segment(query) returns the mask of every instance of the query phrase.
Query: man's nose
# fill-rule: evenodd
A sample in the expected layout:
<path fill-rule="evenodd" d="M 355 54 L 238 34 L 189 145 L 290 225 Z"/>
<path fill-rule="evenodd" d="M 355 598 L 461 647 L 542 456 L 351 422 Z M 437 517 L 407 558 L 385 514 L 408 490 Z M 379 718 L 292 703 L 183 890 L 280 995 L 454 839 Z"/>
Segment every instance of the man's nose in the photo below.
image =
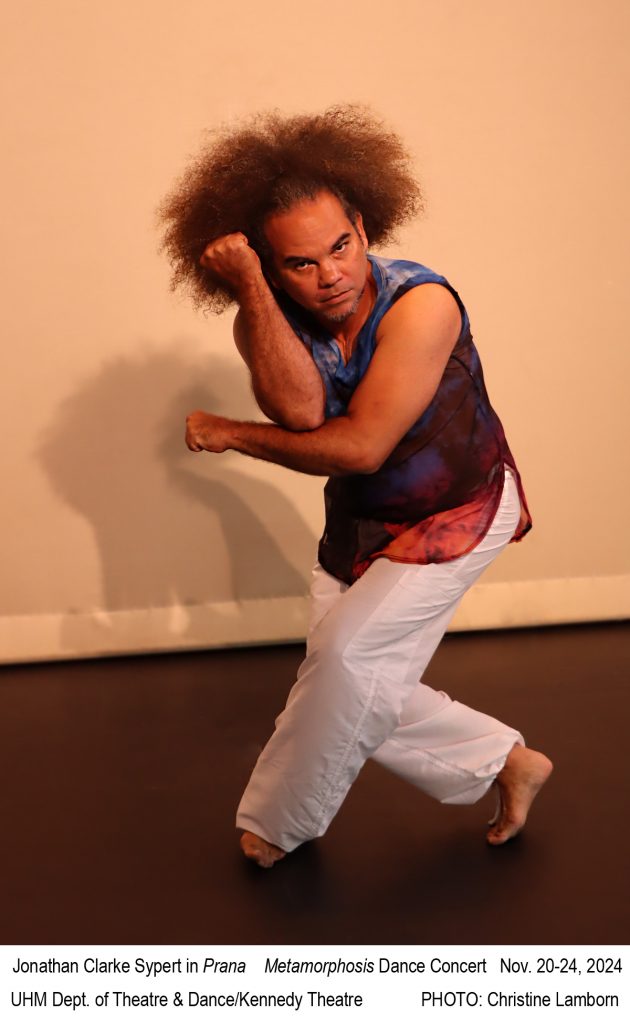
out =
<path fill-rule="evenodd" d="M 333 259 L 321 261 L 319 268 L 319 281 L 320 287 L 327 288 L 332 286 L 338 282 L 342 276 L 339 268 Z"/>

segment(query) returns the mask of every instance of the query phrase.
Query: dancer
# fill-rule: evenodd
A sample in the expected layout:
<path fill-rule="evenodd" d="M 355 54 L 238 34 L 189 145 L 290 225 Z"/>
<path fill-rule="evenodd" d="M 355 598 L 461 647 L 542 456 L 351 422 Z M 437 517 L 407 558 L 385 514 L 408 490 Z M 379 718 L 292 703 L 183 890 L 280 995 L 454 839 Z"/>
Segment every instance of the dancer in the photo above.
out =
<path fill-rule="evenodd" d="M 258 760 L 236 814 L 244 854 L 266 868 L 302 843 L 324 833 L 366 759 L 372 758 L 444 803 L 473 803 L 494 786 L 498 806 L 486 839 L 500 846 L 521 831 L 534 798 L 553 769 L 546 755 L 527 748 L 520 732 L 427 687 L 420 679 L 465 592 L 510 541 L 521 539 L 532 526 L 524 491 L 500 422 L 490 405 L 465 306 L 447 279 L 419 263 L 375 256 L 369 249 L 390 239 L 394 230 L 417 212 L 423 201 L 400 139 L 363 108 L 345 105 L 319 114 L 284 118 L 274 113 L 218 134 L 162 206 L 165 247 L 174 267 L 173 285 L 187 287 L 195 302 L 217 313 L 236 302 L 234 340 L 251 373 L 254 395 L 270 423 L 245 423 L 198 410 L 187 416 L 186 443 L 193 453 L 236 451 L 302 472 L 330 477 L 325 487 L 326 522 L 313 575 L 306 656 L 274 732 Z"/>

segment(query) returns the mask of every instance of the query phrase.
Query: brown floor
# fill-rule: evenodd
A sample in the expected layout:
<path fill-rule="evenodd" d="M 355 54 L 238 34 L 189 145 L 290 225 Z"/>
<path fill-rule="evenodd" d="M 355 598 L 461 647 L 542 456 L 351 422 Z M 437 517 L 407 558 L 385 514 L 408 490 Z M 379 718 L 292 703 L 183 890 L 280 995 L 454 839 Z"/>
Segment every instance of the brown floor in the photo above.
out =
<path fill-rule="evenodd" d="M 621 943 L 629 940 L 628 708 L 630 703 L 630 623 L 448 636 L 424 677 L 431 685 L 521 728 L 530 745 L 545 750 L 556 763 L 556 773 L 536 806 L 526 832 L 509 846 L 492 850 L 483 841 L 489 801 L 467 808 L 441 806 L 369 762 L 325 838 L 301 848 L 269 872 L 262 871 L 240 857 L 233 828 L 234 809 L 252 765 L 289 688 L 303 650 L 293 646 L 4 668 L 0 682 L 1 851 L 0 942 L 14 943 Z"/>

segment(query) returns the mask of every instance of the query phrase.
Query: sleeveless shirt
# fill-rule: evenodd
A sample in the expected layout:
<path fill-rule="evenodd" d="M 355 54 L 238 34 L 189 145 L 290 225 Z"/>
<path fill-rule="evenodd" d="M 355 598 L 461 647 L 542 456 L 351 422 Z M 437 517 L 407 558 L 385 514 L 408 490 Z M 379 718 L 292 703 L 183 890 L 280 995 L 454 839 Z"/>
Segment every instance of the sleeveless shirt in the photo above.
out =
<path fill-rule="evenodd" d="M 432 281 L 446 287 L 457 301 L 462 320 L 461 330 L 432 401 L 376 473 L 330 477 L 324 489 L 326 521 L 318 552 L 319 562 L 328 573 L 352 585 L 378 556 L 399 562 L 424 564 L 451 560 L 471 551 L 485 536 L 495 516 L 503 490 L 505 465 L 509 466 L 517 482 L 522 512 L 513 540 L 520 540 L 532 526 L 522 483 L 500 421 L 489 402 L 479 357 L 473 341 L 468 316 L 459 295 L 444 277 L 422 265 L 408 261 L 369 257 L 377 293 L 373 309 L 361 330 L 348 363 L 344 364 L 337 341 L 295 303 L 281 302 L 287 319 L 314 359 L 326 389 L 326 418 L 344 415 L 354 391 L 367 370 L 375 350 L 377 326 L 389 308 L 410 289 Z"/>

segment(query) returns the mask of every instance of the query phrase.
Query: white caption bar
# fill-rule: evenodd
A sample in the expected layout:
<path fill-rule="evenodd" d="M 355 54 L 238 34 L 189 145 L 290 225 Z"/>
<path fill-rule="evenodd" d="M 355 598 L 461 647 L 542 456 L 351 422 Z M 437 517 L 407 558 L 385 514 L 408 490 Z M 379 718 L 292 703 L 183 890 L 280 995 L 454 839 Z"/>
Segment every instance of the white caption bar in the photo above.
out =
<path fill-rule="evenodd" d="M 210 1013 L 213 1021 L 274 1021 L 336 1018 L 386 1019 L 401 1012 L 415 1019 L 446 1022 L 457 1019 L 504 1022 L 552 1019 L 561 1011 L 568 1022 L 629 1020 L 628 946 L 224 946 L 107 946 L 0 946 L 0 1020 L 44 1024 L 49 1021 L 89 1024 L 117 1019 L 204 1021 Z"/>

